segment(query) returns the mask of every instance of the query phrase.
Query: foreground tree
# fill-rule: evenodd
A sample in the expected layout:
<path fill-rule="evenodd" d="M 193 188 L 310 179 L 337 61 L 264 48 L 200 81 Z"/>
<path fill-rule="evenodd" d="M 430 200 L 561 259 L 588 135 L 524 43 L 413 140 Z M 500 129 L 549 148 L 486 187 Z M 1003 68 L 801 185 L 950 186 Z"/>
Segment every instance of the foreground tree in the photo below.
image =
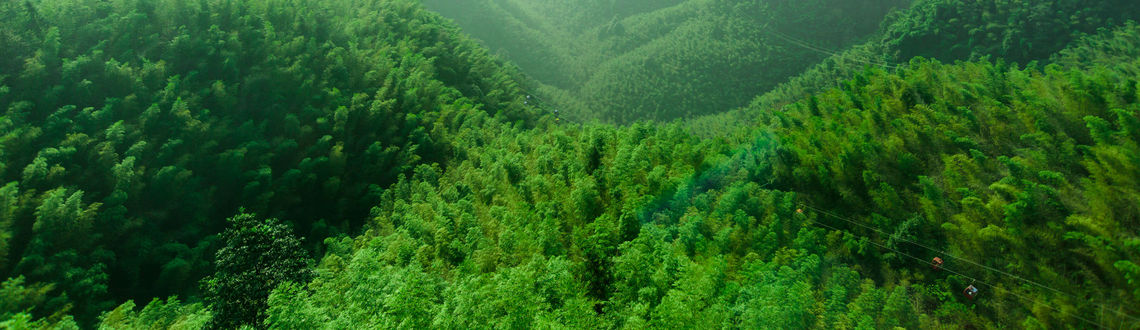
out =
<path fill-rule="evenodd" d="M 255 214 L 245 213 L 243 208 L 238 215 L 228 219 L 230 227 L 220 235 L 225 245 L 217 252 L 215 262 L 216 272 L 202 281 L 207 303 L 215 316 L 211 324 L 213 328 L 235 328 L 242 325 L 259 327 L 265 316 L 266 303 L 269 293 L 280 284 L 289 282 L 304 283 L 310 280 L 309 257 L 290 227 L 275 219 L 258 219 Z"/>

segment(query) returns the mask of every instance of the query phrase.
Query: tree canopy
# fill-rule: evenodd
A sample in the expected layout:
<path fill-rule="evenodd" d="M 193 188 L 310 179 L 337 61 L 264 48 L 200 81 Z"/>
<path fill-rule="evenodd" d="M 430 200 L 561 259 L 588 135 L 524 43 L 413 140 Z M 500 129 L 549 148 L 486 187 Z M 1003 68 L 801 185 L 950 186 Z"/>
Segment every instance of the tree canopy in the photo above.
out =
<path fill-rule="evenodd" d="M 1127 21 L 1139 12 L 1131 3 L 951 1 L 923 0 L 889 14 L 899 1 L 877 1 L 866 7 L 817 1 L 555 1 L 483 0 L 448 4 L 407 0 L 37 0 L 0 2 L 0 322 L 3 328 L 814 328 L 1136 328 L 1140 320 L 1140 25 Z M 446 18 L 469 8 L 472 19 L 503 18 L 499 25 Z M 515 32 L 480 44 L 473 37 L 497 31 Z M 543 49 L 587 49 L 546 58 Z M 975 298 L 961 294 L 969 284 L 980 290 Z"/>

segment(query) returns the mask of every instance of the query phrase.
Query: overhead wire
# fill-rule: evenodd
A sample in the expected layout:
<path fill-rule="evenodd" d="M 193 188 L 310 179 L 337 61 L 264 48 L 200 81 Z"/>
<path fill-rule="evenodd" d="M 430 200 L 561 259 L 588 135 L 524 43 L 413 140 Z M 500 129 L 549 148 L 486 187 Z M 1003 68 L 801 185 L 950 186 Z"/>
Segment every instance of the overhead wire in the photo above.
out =
<path fill-rule="evenodd" d="M 560 114 L 556 103 L 551 107 L 551 103 L 544 100 L 533 94 L 528 94 L 527 96 L 532 98 L 525 100 L 524 104 L 535 108 L 550 112 L 556 115 Z"/>
<path fill-rule="evenodd" d="M 864 59 L 855 57 L 848 57 L 836 52 L 833 52 L 817 48 L 805 43 L 800 42 L 783 36 L 777 35 L 779 37 L 785 40 L 802 47 L 822 54 L 831 56 L 835 58 L 839 61 L 845 60 L 849 60 L 869 65 L 878 66 L 891 69 L 898 69 L 898 66 Z"/>
<path fill-rule="evenodd" d="M 830 50 L 815 46 L 805 41 L 798 39 L 769 27 L 768 30 L 778 37 L 784 40 L 794 44 L 808 49 L 814 51 L 827 55 L 834 56 L 838 56 L 838 52 Z"/>
<path fill-rule="evenodd" d="M 837 51 L 829 49 L 814 45 L 809 42 L 792 36 L 775 29 L 769 27 L 770 31 L 783 39 L 797 44 L 806 48 L 820 52 L 826 54 L 838 56 L 840 53 Z M 883 62 L 874 61 L 877 63 L 881 63 Z"/>
<path fill-rule="evenodd" d="M 895 237 L 899 241 L 909 243 L 954 259 L 960 260 L 967 263 L 1004 276 L 1010 277 L 1043 289 L 1075 299 L 1081 299 L 1076 296 L 1026 278 L 967 259 L 936 248 L 931 247 L 912 240 L 900 237 Z M 846 58 L 837 52 L 818 47 L 804 41 L 783 33 L 769 26 L 765 28 L 774 36 L 795 45 L 809 50 L 841 59 Z M 892 236 L 882 230 L 867 225 L 826 211 L 806 204 L 801 204 L 806 208 L 852 224 L 856 226 L 876 232 L 884 236 Z M 849 59 L 867 64 L 881 66 L 887 68 L 897 69 L 899 66 L 856 58 Z M 1108 311 L 1135 321 L 1140 321 L 1140 318 L 1115 310 Z M 888 249 L 923 262 L 930 263 L 923 260 L 871 241 L 875 245 Z M 1019 295 L 1010 291 L 1015 297 Z M 968 277 L 975 281 L 976 278 Z M 996 286 L 986 284 L 992 287 Z"/>
<path fill-rule="evenodd" d="M 898 237 L 897 240 L 915 245 L 947 257 L 963 261 L 970 264 L 1004 276 L 1010 277 L 1037 287 L 1076 299 L 1081 299 L 1076 296 L 1008 272 L 988 266 L 950 253 L 946 251 L 928 246 L 905 238 Z M 877 61 L 858 58 L 848 58 L 837 52 L 819 47 L 776 30 L 770 27 L 765 28 L 773 35 L 792 44 L 818 53 L 835 57 L 840 60 L 845 59 L 852 60 L 866 64 L 896 69 L 900 66 Z M 803 207 L 828 216 L 850 223 L 859 227 L 873 231 L 885 236 L 892 236 L 884 231 L 803 203 Z M 978 283 L 992 288 L 1004 290 L 1014 296 L 1039 304 L 1040 302 L 1014 292 L 982 281 L 970 276 L 954 271 L 940 265 L 940 269 L 972 280 Z M 922 259 L 878 243 L 868 238 L 869 242 L 881 248 L 886 249 L 926 264 L 933 264 L 928 261 Z M 1120 316 L 1128 318 L 1134 321 L 1140 321 L 1140 319 L 1129 314 L 1118 311 L 1108 310 Z M 1074 314 L 1073 317 L 1101 328 L 1105 326 Z M 529 99 L 532 95 L 534 100 L 540 103 L 548 103 L 535 95 L 529 94 L 527 103 L 530 104 Z M 818 222 L 811 222 L 815 224 L 837 231 L 843 230 Z M 1062 312 L 1048 304 L 1041 304 L 1056 311 Z M 546 107 L 534 103 L 533 107 L 544 108 Z"/>
<path fill-rule="evenodd" d="M 1077 298 L 1072 295 L 1053 288 L 1019 276 L 1011 273 L 987 266 L 959 256 L 950 253 L 946 251 L 928 246 L 905 238 L 899 237 L 897 240 L 915 245 L 948 257 L 963 261 L 976 266 L 981 267 L 990 271 L 1007 276 L 1012 277 L 1019 280 L 1056 293 L 1067 295 L 1074 298 Z M 828 215 L 832 217 L 878 233 L 885 236 L 892 236 L 881 230 L 862 223 L 833 214 L 806 204 L 803 207 Z"/>
<path fill-rule="evenodd" d="M 560 120 L 561 116 L 559 109 L 555 105 L 554 109 L 550 109 L 549 102 L 541 98 L 534 93 L 529 93 L 525 93 L 524 105 L 552 113 L 555 117 L 555 118 Z"/>
<path fill-rule="evenodd" d="M 1011 277 L 1021 281 L 1077 300 L 1082 299 L 1076 296 L 1010 273 L 1003 271 L 954 255 L 942 250 L 934 248 L 901 237 L 897 239 L 924 248 L 930 251 L 972 264 L 997 273 L 1001 275 Z M 881 230 L 812 206 L 801 202 L 801 207 L 829 216 L 878 233 L 884 236 L 892 236 Z M 929 265 L 934 265 L 932 262 L 919 258 L 878 243 L 866 236 L 858 235 L 869 239 L 868 242 L 880 247 L 911 258 Z M 944 266 L 939 266 L 939 268 L 996 289 L 1001 287 L 986 283 L 973 277 L 948 269 Z M 1127 313 L 1110 309 L 1109 311 L 1133 321 L 1140 321 L 1140 319 Z M 1008 289 L 1000 288 L 1013 295 L 1040 304 L 1040 302 L 1018 294 Z M 818 222 L 811 222 L 838 231 L 844 231 L 834 227 Z M 1102 328 L 1106 327 L 1074 315 L 1074 317 L 1098 326 Z M 1047 304 L 1042 304 L 1056 311 L 1061 312 Z M 1103 310 L 1105 306 L 1101 304 L 1095 304 Z"/>
<path fill-rule="evenodd" d="M 974 283 L 995 289 L 1000 289 L 1020 299 L 1029 301 L 1035 304 L 1043 305 L 1059 313 L 1064 313 L 1064 312 L 1048 304 L 1043 304 L 1039 301 L 1028 297 L 986 282 L 976 278 L 948 268 L 944 266 L 939 266 L 939 269 L 944 270 L 950 273 L 969 279 Z M 933 263 L 879 243 L 869 237 L 856 235 L 861 237 L 866 238 L 868 242 L 883 249 L 889 250 L 900 255 L 911 258 L 921 263 L 929 265 L 934 265 Z M 1073 314 L 1072 317 L 1098 327 L 1099 328 L 1107 328 L 1099 323 L 1080 316 Z M 816 221 L 810 221 L 810 224 L 819 226 L 833 230 L 843 232 L 844 231 L 835 227 Z"/>
<path fill-rule="evenodd" d="M 768 29 L 779 37 L 785 40 L 809 49 L 826 54 L 834 56 L 841 59 L 846 59 L 842 53 L 832 50 L 813 45 L 809 42 L 802 40 L 781 32 L 773 28 L 769 27 Z M 882 61 L 871 60 L 858 58 L 850 58 L 853 60 L 872 65 L 876 65 L 894 69 L 899 67 Z"/>
<path fill-rule="evenodd" d="M 778 31 L 770 26 L 764 29 L 768 31 L 773 35 L 788 42 L 806 49 L 843 60 L 843 59 L 850 60 L 870 65 L 879 66 L 892 69 L 898 69 L 898 66 L 883 62 L 857 58 L 849 58 L 838 52 L 825 49 L 821 47 L 815 46 L 806 41 L 800 40 L 791 36 Z"/>

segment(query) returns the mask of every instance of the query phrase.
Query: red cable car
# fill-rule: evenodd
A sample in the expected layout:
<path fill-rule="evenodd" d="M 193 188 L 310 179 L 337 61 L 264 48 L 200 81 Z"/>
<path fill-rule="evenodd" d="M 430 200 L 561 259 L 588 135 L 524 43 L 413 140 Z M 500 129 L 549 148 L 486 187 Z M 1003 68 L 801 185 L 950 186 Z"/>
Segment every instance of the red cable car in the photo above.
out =
<path fill-rule="evenodd" d="M 943 263 L 943 260 L 939 257 L 934 257 L 931 264 L 932 265 L 932 269 L 937 270 L 939 270 Z"/>
<path fill-rule="evenodd" d="M 978 293 L 978 289 L 974 286 L 971 283 L 963 292 L 963 294 L 968 298 L 972 300 L 975 298 Z"/>

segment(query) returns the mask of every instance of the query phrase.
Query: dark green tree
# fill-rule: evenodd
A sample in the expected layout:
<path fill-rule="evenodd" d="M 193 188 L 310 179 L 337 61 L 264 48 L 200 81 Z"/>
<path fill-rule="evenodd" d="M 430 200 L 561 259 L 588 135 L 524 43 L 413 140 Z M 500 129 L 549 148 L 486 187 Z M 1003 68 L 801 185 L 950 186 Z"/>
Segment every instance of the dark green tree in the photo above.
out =
<path fill-rule="evenodd" d="M 225 245 L 217 251 L 215 262 L 216 272 L 202 281 L 205 298 L 215 316 L 211 324 L 212 328 L 232 328 L 244 325 L 259 327 L 265 315 L 269 293 L 280 284 L 291 282 L 304 283 L 312 278 L 308 254 L 289 226 L 275 219 L 259 219 L 255 214 L 247 213 L 242 209 L 238 215 L 228 219 L 230 227 L 222 233 L 220 238 Z"/>

